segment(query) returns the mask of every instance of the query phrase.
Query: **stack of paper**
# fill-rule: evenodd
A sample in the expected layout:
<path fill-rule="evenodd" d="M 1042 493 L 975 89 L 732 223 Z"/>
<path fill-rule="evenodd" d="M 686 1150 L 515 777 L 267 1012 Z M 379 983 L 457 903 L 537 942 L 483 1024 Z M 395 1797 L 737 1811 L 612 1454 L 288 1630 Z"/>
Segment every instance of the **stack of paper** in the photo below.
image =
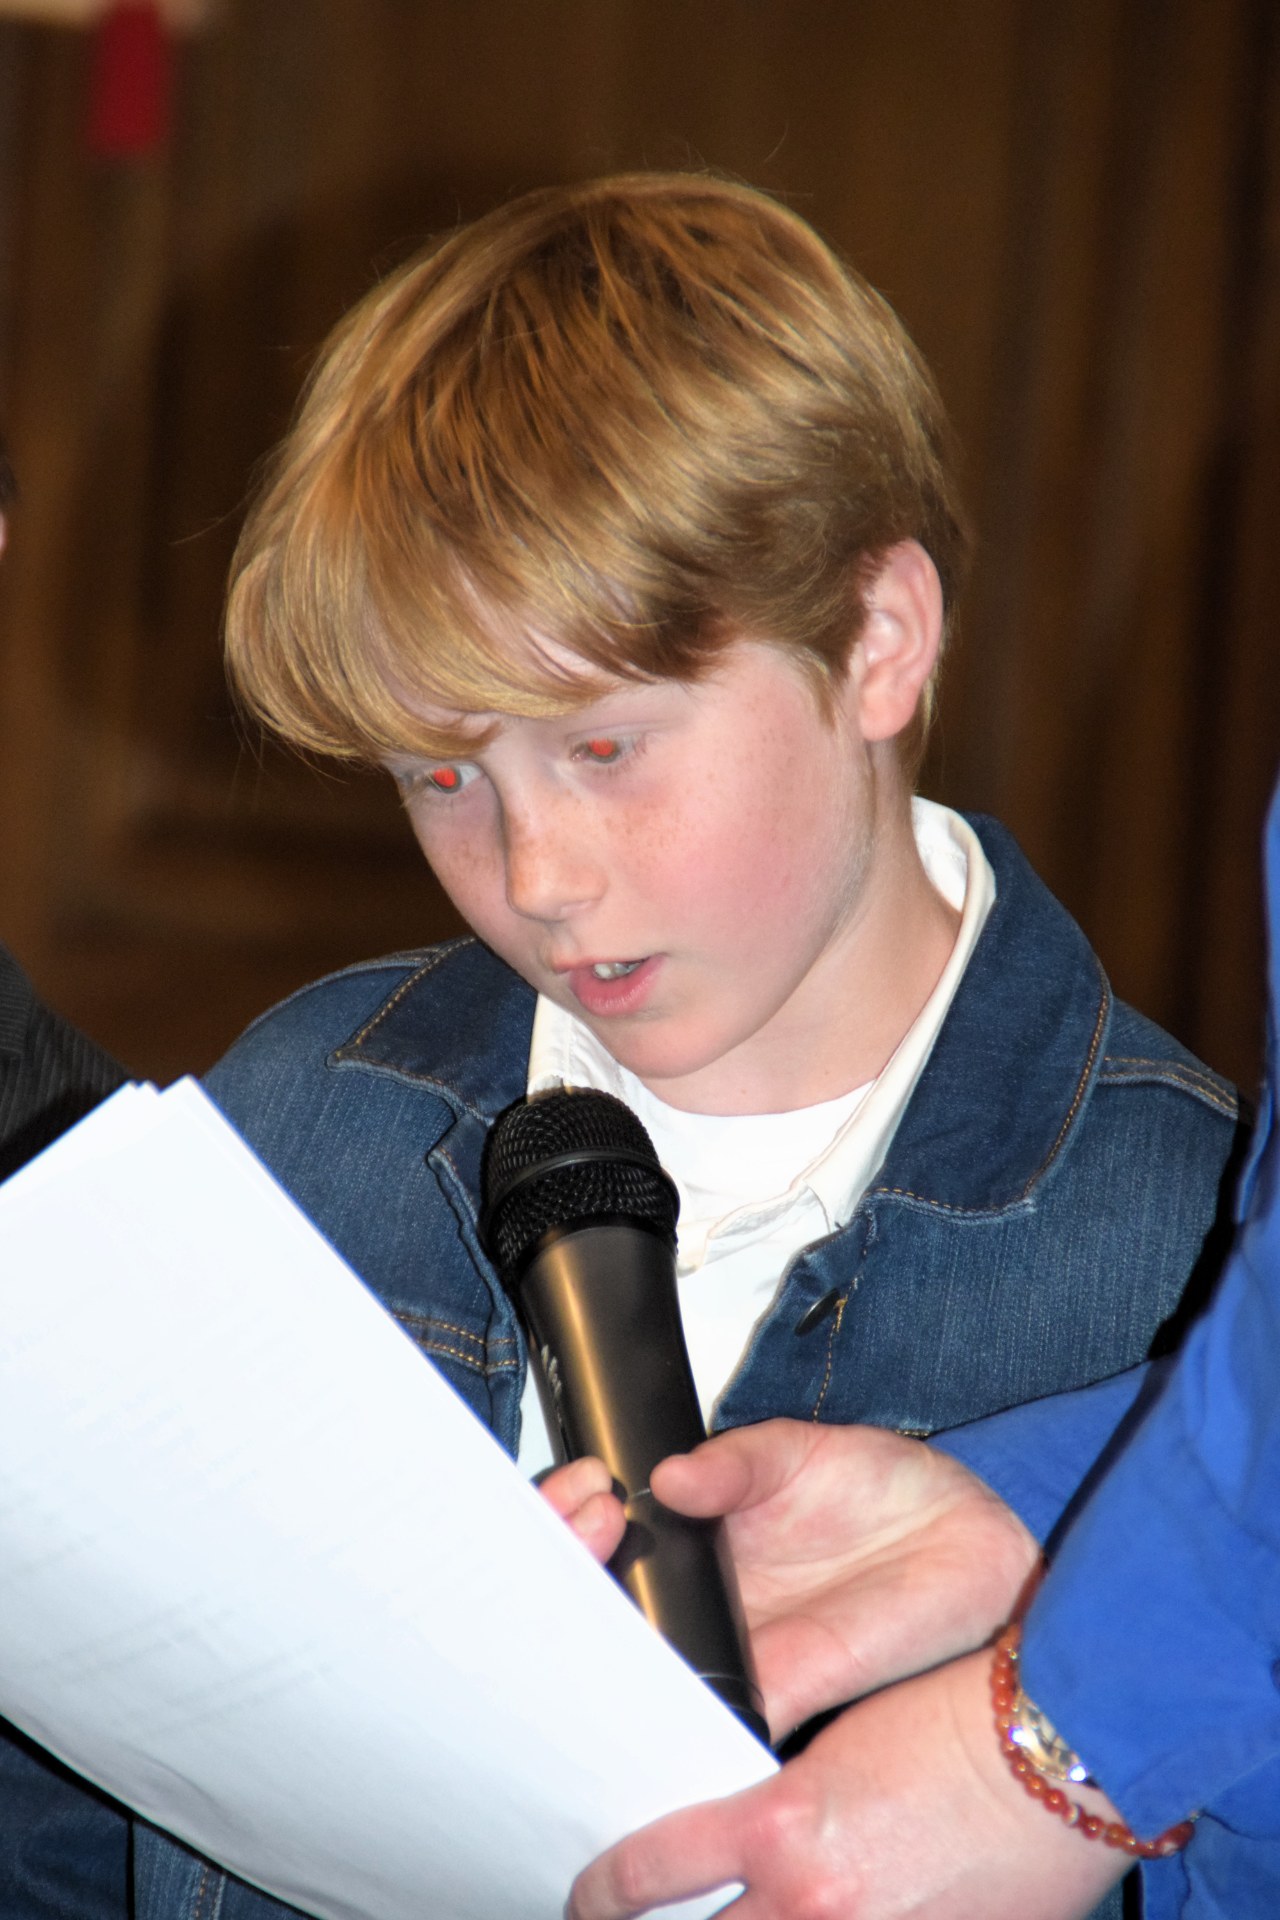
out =
<path fill-rule="evenodd" d="M 0 1710 L 83 1774 L 234 1871 L 308 1911 L 338 1920 L 555 1920 L 574 1874 L 607 1844 L 667 1809 L 744 1788 L 773 1770 L 769 1756 L 650 1629 L 191 1081 L 164 1092 L 127 1087 L 0 1190 Z M 690 1915 L 718 1910 L 725 1893 L 680 1909 Z"/>

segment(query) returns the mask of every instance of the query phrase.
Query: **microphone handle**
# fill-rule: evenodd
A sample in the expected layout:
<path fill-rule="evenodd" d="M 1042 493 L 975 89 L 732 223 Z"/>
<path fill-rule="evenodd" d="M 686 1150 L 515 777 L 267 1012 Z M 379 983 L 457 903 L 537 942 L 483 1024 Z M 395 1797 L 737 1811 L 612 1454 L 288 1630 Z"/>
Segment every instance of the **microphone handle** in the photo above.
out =
<path fill-rule="evenodd" d="M 769 1739 L 731 1556 L 721 1523 L 687 1518 L 661 1506 L 648 1487 L 652 1468 L 669 1453 L 689 1451 L 706 1437 L 680 1318 L 670 1243 L 627 1218 L 549 1234 L 528 1265 L 519 1283 L 520 1302 L 535 1356 L 541 1363 L 543 1400 L 569 1460 L 592 1454 L 601 1458 L 622 1491 L 628 1531 L 609 1568 L 647 1619 L 764 1744 Z"/>

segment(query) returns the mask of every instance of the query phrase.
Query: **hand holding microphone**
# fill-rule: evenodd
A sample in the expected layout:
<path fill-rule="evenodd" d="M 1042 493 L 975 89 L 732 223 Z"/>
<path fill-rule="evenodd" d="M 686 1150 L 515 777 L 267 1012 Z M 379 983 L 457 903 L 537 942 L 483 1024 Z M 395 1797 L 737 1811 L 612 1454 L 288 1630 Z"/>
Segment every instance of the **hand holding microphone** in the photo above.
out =
<path fill-rule="evenodd" d="M 527 1327 L 532 1360 L 540 1366 L 544 1403 L 567 1460 L 596 1454 L 622 1489 L 627 1532 L 609 1567 L 645 1616 L 760 1739 L 768 1735 L 751 1663 L 733 1564 L 719 1523 L 680 1516 L 656 1501 L 648 1485 L 653 1467 L 670 1453 L 686 1452 L 706 1437 L 683 1336 L 675 1281 L 675 1227 L 679 1201 L 641 1122 L 623 1102 L 599 1092 L 556 1092 L 509 1109 L 495 1125 L 487 1153 L 484 1233 L 489 1252 Z"/>

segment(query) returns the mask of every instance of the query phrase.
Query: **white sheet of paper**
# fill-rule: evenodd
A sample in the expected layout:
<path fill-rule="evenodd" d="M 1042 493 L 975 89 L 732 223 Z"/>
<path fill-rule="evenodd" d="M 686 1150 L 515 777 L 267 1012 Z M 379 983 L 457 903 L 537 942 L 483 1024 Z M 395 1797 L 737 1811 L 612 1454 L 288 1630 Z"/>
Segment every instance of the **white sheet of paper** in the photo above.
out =
<path fill-rule="evenodd" d="M 310 1913 L 347 1920 L 557 1920 L 574 1874 L 606 1845 L 666 1810 L 751 1785 L 775 1763 L 652 1631 L 191 1081 L 166 1090 L 125 1088 L 0 1189 L 0 1710 L 76 1769 L 203 1852 Z M 718 1911 L 724 1892 L 681 1907 L 688 1917 Z"/>

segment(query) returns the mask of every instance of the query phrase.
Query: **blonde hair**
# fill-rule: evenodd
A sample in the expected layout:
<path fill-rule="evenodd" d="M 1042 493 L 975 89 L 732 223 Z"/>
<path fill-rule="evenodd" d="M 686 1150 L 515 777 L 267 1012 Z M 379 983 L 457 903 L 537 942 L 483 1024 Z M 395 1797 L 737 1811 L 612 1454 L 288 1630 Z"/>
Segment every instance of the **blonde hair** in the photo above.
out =
<path fill-rule="evenodd" d="M 787 208 L 760 192 L 716 177 L 651 173 L 538 190 L 437 241 L 369 293 L 331 335 L 248 519 L 233 564 L 226 623 L 229 672 L 246 705 L 299 748 L 373 761 L 404 750 L 447 756 L 462 749 L 450 716 L 571 711 L 615 678 L 700 678 L 734 637 L 759 639 L 794 652 L 824 699 L 859 633 L 862 584 L 894 543 L 915 537 L 932 555 L 950 609 L 966 563 L 966 539 L 950 473 L 946 419 L 930 375 L 891 308 Z"/>

